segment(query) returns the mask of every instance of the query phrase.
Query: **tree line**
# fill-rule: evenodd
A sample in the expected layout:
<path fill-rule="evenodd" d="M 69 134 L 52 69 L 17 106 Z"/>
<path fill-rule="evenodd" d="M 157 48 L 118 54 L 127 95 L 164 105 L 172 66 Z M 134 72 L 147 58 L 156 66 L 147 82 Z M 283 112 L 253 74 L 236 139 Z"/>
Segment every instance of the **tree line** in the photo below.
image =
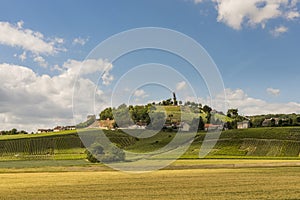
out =
<path fill-rule="evenodd" d="M 4 130 L 0 131 L 0 135 L 12 135 L 23 134 L 27 134 L 29 133 L 23 130 L 19 131 L 15 128 L 14 128 L 10 130 Z"/>

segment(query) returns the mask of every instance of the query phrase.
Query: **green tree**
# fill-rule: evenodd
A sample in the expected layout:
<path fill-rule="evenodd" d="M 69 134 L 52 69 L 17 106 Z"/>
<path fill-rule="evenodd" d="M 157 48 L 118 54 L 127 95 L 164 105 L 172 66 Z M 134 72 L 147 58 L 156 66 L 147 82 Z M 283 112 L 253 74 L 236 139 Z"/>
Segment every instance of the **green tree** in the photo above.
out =
<path fill-rule="evenodd" d="M 122 105 L 118 107 L 119 108 L 113 110 L 113 115 L 115 120 L 118 127 L 126 127 L 132 125 L 133 125 L 133 120 L 131 118 L 129 108 L 124 104 L 122 104 Z"/>
<path fill-rule="evenodd" d="M 270 122 L 271 127 L 274 127 L 275 125 L 275 119 L 272 118 Z"/>
<path fill-rule="evenodd" d="M 16 128 L 13 128 L 11 131 L 12 136 L 13 135 L 18 134 L 18 132 Z"/>
<path fill-rule="evenodd" d="M 206 106 L 202 106 L 204 107 L 202 108 L 205 113 L 210 113 L 212 110 L 212 108 L 207 105 L 204 105 Z"/>
<path fill-rule="evenodd" d="M 193 120 L 192 120 L 190 129 L 193 131 L 199 131 L 204 130 L 204 122 L 201 116 L 198 118 L 193 118 Z"/>
<path fill-rule="evenodd" d="M 89 150 L 86 151 L 87 157 L 88 160 L 93 163 L 102 162 L 115 162 L 124 161 L 125 159 L 125 154 L 123 150 L 118 148 L 112 144 L 108 146 L 108 147 L 104 149 L 99 143 L 93 143 L 89 149 Z"/>
<path fill-rule="evenodd" d="M 227 114 L 228 117 L 235 118 L 238 116 L 238 109 L 228 109 Z"/>
<path fill-rule="evenodd" d="M 99 115 L 101 120 L 105 120 L 108 119 L 113 120 L 114 119 L 112 109 L 111 107 L 105 109 L 99 114 L 101 115 Z"/>
<path fill-rule="evenodd" d="M 149 128 L 152 129 L 156 130 L 161 129 L 164 125 L 166 121 L 166 116 L 164 112 L 152 112 L 150 113 L 151 123 L 149 124 Z"/>

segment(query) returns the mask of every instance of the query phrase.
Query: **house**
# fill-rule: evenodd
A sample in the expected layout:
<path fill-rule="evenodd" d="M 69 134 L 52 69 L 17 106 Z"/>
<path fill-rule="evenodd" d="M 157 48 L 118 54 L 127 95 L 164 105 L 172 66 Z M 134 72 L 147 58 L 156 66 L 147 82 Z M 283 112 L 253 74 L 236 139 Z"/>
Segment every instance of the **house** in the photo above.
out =
<path fill-rule="evenodd" d="M 64 130 L 76 130 L 76 126 L 66 126 L 65 125 Z"/>
<path fill-rule="evenodd" d="M 53 129 L 38 129 L 37 133 L 44 133 L 53 132 Z"/>
<path fill-rule="evenodd" d="M 250 128 L 250 122 L 247 120 L 245 120 L 241 122 L 237 122 L 237 129 L 245 129 Z"/>
<path fill-rule="evenodd" d="M 53 130 L 54 132 L 58 132 L 66 130 L 76 130 L 76 126 L 56 126 Z"/>
<path fill-rule="evenodd" d="M 262 122 L 262 126 L 265 127 L 272 126 L 272 121 L 275 121 L 273 123 L 275 124 L 273 125 L 278 125 L 279 124 L 279 120 L 281 119 L 277 118 L 269 118 L 271 119 L 266 119 Z"/>
<path fill-rule="evenodd" d="M 115 120 L 110 120 L 109 118 L 105 120 L 100 120 L 99 123 L 99 127 L 102 129 L 113 129 L 114 127 Z"/>
<path fill-rule="evenodd" d="M 54 132 L 58 132 L 63 130 L 63 127 L 61 126 L 56 126 L 53 130 Z"/>
<path fill-rule="evenodd" d="M 180 126 L 179 131 L 188 132 L 190 129 L 190 125 L 188 123 L 182 122 Z"/>
<path fill-rule="evenodd" d="M 137 124 L 135 124 L 130 126 L 129 125 L 128 129 L 146 129 L 146 126 L 141 126 Z"/>
<path fill-rule="evenodd" d="M 206 131 L 211 130 L 222 130 L 223 129 L 223 125 L 208 124 L 205 124 L 204 127 Z"/>

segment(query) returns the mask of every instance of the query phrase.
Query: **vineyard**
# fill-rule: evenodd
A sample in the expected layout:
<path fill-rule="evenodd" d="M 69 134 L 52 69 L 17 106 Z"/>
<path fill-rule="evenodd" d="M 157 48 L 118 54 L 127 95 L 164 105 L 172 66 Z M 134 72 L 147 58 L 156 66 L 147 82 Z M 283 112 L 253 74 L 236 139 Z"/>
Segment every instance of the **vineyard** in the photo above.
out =
<path fill-rule="evenodd" d="M 86 149 L 79 136 L 74 132 L 66 134 L 62 134 L 52 135 L 54 134 L 45 135 L 38 137 L 36 134 L 32 137 L 28 136 L 24 136 L 24 138 L 9 139 L 9 136 L 0 141 L 0 160 L 16 160 L 39 159 L 81 159 L 85 158 L 85 151 Z M 107 134 L 111 142 L 118 144 L 119 147 L 123 148 L 130 145 L 134 144 L 136 142 L 135 138 L 118 134 L 111 134 L 108 130 Z M 89 138 L 84 138 L 88 143 L 92 143 L 97 139 L 93 135 L 98 131 L 86 131 Z"/>
<path fill-rule="evenodd" d="M 249 158 L 253 157 L 266 158 L 292 158 L 299 159 L 300 151 L 300 128 L 285 128 L 254 128 L 242 130 L 230 130 L 222 132 L 221 136 L 212 150 L 208 155 L 208 158 Z M 85 146 L 89 146 L 97 140 L 102 140 L 98 133 L 98 130 L 84 130 L 79 137 L 76 131 L 70 132 L 30 135 L 6 136 L 0 137 L 0 160 L 16 160 L 39 159 L 54 159 L 58 160 L 67 159 L 83 159 L 86 157 L 85 152 Z M 108 130 L 104 132 L 108 139 L 119 147 L 128 151 L 137 152 L 149 152 L 160 149 L 168 144 L 173 139 L 176 134 L 175 132 L 160 132 L 148 138 L 138 138 L 128 135 L 121 131 L 110 131 Z M 182 158 L 198 158 L 200 148 L 206 133 L 201 131 L 196 137 L 194 141 Z M 139 130 L 132 130 L 135 135 L 140 134 Z M 177 147 L 189 141 L 183 141 Z M 85 141 L 83 145 L 82 139 Z"/>
<path fill-rule="evenodd" d="M 64 151 L 69 150 L 69 154 L 72 153 L 71 149 L 77 149 L 83 148 L 81 141 L 77 136 L 71 135 L 65 136 L 52 137 L 30 138 L 23 139 L 5 140 L 0 140 L 0 155 L 1 159 L 54 159 L 56 154 L 62 154 Z M 73 151 L 74 155 L 79 152 Z"/>
<path fill-rule="evenodd" d="M 234 140 L 224 139 L 218 141 L 216 145 L 209 155 L 212 156 L 245 156 L 245 157 L 249 156 L 262 157 L 260 156 L 267 157 L 298 157 L 300 152 L 300 141 L 279 140 L 269 139 L 248 139 Z"/>

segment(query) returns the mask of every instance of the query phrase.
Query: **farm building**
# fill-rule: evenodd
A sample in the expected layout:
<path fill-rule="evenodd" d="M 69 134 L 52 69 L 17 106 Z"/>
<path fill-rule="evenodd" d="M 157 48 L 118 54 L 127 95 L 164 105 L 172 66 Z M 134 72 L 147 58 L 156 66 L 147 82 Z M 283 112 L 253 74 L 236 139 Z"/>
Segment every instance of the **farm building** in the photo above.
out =
<path fill-rule="evenodd" d="M 247 120 L 245 120 L 241 122 L 237 122 L 237 129 L 245 129 L 250 128 L 250 122 Z"/>
<path fill-rule="evenodd" d="M 113 129 L 114 127 L 115 120 L 110 120 L 109 118 L 105 120 L 100 120 L 99 123 L 99 127 L 102 129 Z"/>
<path fill-rule="evenodd" d="M 44 133 L 53 132 L 53 129 L 38 129 L 37 133 Z"/>
<path fill-rule="evenodd" d="M 180 125 L 180 126 L 179 130 L 182 131 L 186 132 L 190 130 L 190 125 L 188 123 L 182 122 Z"/>
<path fill-rule="evenodd" d="M 265 127 L 271 126 L 272 124 L 272 120 L 274 124 L 274 125 L 278 125 L 280 119 L 278 118 L 269 118 L 271 119 L 266 119 L 262 122 L 262 126 Z"/>
<path fill-rule="evenodd" d="M 208 124 L 205 124 L 204 127 L 206 131 L 211 130 L 222 130 L 223 129 L 223 125 Z"/>

